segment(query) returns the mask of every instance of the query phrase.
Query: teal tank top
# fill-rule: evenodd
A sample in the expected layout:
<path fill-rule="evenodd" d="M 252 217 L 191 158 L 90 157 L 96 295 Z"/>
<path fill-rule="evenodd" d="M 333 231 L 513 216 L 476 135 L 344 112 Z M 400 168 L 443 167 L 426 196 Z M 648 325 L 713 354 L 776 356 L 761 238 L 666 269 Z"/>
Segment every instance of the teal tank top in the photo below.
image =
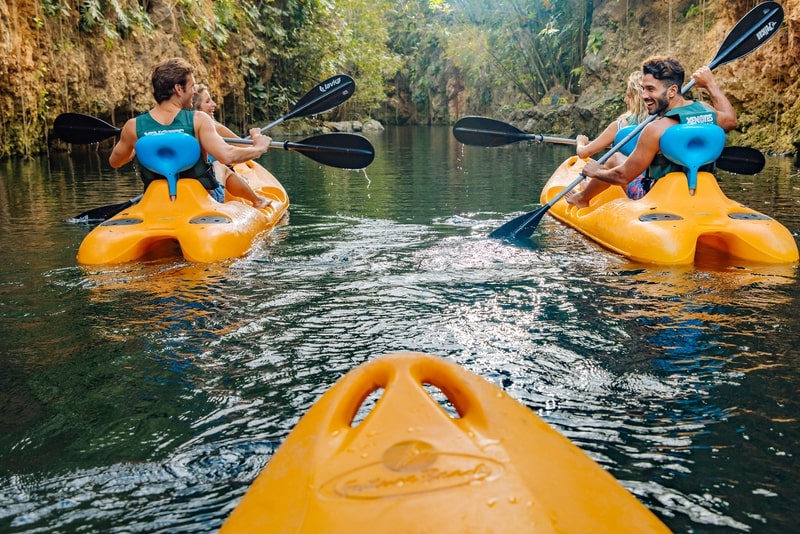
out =
<path fill-rule="evenodd" d="M 194 137 L 194 111 L 180 110 L 171 124 L 166 126 L 159 123 L 153 119 L 149 113 L 145 113 L 136 117 L 136 131 L 137 139 L 146 135 L 158 133 L 180 132 L 188 134 Z M 200 157 L 193 167 L 180 173 L 179 178 L 196 178 L 208 190 L 212 190 L 221 186 L 214 176 L 213 167 Z M 165 179 L 165 177 L 146 168 L 136 159 L 145 188 L 155 179 Z"/>
<path fill-rule="evenodd" d="M 669 110 L 664 116 L 676 119 L 682 124 L 717 124 L 716 115 L 716 111 L 699 101 L 693 101 L 691 104 Z M 648 168 L 646 172 L 646 177 L 654 181 L 662 177 L 671 172 L 684 172 L 684 167 L 672 162 L 659 153 Z"/>

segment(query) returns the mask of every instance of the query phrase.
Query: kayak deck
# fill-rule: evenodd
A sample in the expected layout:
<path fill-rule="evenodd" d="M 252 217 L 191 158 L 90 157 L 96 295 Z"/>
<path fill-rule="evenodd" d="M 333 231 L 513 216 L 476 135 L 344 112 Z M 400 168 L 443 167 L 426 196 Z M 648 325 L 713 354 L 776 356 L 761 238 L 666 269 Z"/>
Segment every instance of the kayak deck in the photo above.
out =
<path fill-rule="evenodd" d="M 234 171 L 246 178 L 257 193 L 272 201 L 265 209 L 257 209 L 248 201 L 227 195 L 225 204 L 214 201 L 202 185 L 195 179 L 182 179 L 177 182 L 177 195 L 175 201 L 171 201 L 166 180 L 156 180 L 149 185 L 140 202 L 128 208 L 94 228 L 84 239 L 80 246 L 77 257 L 79 263 L 86 265 L 122 263 L 178 254 L 192 262 L 208 263 L 241 256 L 247 253 L 257 241 L 279 222 L 288 209 L 289 199 L 285 189 L 271 173 L 257 163 L 251 161 L 234 166 Z"/>
<path fill-rule="evenodd" d="M 320 398 L 295 427 L 223 525 L 221 532 L 290 532 L 294 533 L 409 532 L 461 533 L 466 532 L 602 532 L 625 533 L 670 532 L 663 523 L 586 454 L 525 407 L 489 382 L 442 358 L 414 353 L 398 353 L 379 358 L 352 370 Z M 458 413 L 449 414 L 426 388 L 439 389 Z M 381 396 L 369 411 L 361 404 L 378 390 Z M 361 422 L 353 422 L 362 411 L 368 411 Z"/>

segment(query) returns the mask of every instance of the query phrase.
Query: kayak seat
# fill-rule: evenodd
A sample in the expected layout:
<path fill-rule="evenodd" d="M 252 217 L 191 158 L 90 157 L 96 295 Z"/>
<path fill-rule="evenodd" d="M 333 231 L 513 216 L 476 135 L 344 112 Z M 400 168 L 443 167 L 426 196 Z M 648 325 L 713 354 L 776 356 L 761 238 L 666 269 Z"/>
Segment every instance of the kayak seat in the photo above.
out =
<path fill-rule="evenodd" d="M 662 135 L 660 142 L 660 148 L 664 156 L 673 162 L 685 167 L 689 189 L 692 195 L 697 186 L 697 175 L 701 166 L 714 162 L 719 158 L 725 143 L 725 133 L 722 128 L 714 124 L 693 125 L 687 124 L 678 124 L 667 129 Z"/>
<path fill-rule="evenodd" d="M 150 170 L 166 177 L 170 197 L 174 199 L 177 195 L 177 182 L 179 173 L 194 166 L 200 156 L 200 145 L 196 138 L 188 134 L 180 132 L 169 132 L 160 134 L 146 135 L 138 139 L 135 145 L 136 154 L 141 164 Z"/>

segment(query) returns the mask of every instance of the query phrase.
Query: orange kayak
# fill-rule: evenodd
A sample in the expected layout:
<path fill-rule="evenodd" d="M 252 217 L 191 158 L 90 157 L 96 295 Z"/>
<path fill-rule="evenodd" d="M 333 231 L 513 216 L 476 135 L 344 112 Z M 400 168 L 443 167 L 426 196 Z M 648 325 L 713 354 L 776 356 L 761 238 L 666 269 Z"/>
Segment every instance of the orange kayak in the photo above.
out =
<path fill-rule="evenodd" d="M 274 228 L 287 211 L 289 204 L 288 195 L 283 187 L 273 175 L 258 163 L 250 162 L 234 165 L 234 171 L 246 178 L 254 191 L 273 201 L 264 209 L 256 209 L 248 201 L 227 195 L 225 203 L 215 202 L 197 179 L 182 179 L 177 182 L 176 200 L 171 202 L 167 180 L 156 180 L 149 185 L 140 202 L 128 208 L 94 228 L 84 239 L 80 246 L 77 257 L 78 262 L 85 265 L 115 264 L 178 254 L 192 262 L 208 263 L 242 256 L 248 252 L 258 240 Z"/>
<path fill-rule="evenodd" d="M 685 173 L 673 172 L 658 180 L 650 192 L 640 200 L 630 200 L 621 187 L 612 186 L 592 199 L 588 207 L 580 208 L 569 204 L 563 198 L 555 203 L 549 211 L 551 215 L 605 247 L 638 262 L 665 265 L 680 265 L 691 264 L 708 256 L 721 256 L 730 260 L 767 264 L 794 263 L 798 261 L 798 249 L 794 237 L 788 229 L 776 220 L 730 199 L 722 192 L 714 175 L 707 172 L 698 172 L 695 194 L 690 194 Z M 542 189 L 540 199 L 543 204 L 550 201 L 579 175 L 586 163 L 574 155 L 562 163 Z"/>
<path fill-rule="evenodd" d="M 298 533 L 409 532 L 456 533 L 473 532 L 644 533 L 669 532 L 666 526 L 596 462 L 524 406 L 491 383 L 442 358 L 414 353 L 398 353 L 379 358 L 352 370 L 320 398 L 301 419 L 223 525 L 221 533 Z M 449 414 L 429 393 L 445 397 L 456 411 Z M 363 403 L 381 393 L 376 403 Z"/>

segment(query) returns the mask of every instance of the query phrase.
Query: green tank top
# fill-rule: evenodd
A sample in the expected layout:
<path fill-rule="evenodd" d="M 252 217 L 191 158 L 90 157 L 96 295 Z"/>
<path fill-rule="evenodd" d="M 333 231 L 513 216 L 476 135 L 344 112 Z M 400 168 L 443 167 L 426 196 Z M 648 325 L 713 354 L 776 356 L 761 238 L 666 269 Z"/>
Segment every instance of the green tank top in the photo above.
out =
<path fill-rule="evenodd" d="M 166 126 L 159 123 L 147 112 L 136 117 L 136 131 L 137 139 L 146 135 L 157 133 L 181 132 L 195 137 L 194 130 L 194 112 L 189 110 L 180 110 L 171 124 Z M 180 173 L 179 178 L 196 178 L 208 190 L 213 190 L 221 185 L 216 179 L 211 165 L 203 160 L 201 156 L 193 167 Z M 165 179 L 165 177 L 146 168 L 136 159 L 145 188 L 155 179 Z"/>
<path fill-rule="evenodd" d="M 665 113 L 663 117 L 670 117 L 678 120 L 680 124 L 717 124 L 716 115 L 716 111 L 699 101 L 693 101 L 691 104 L 672 109 Z M 655 181 L 671 172 L 684 172 L 684 167 L 672 162 L 660 153 L 656 156 L 646 172 L 646 177 Z"/>

